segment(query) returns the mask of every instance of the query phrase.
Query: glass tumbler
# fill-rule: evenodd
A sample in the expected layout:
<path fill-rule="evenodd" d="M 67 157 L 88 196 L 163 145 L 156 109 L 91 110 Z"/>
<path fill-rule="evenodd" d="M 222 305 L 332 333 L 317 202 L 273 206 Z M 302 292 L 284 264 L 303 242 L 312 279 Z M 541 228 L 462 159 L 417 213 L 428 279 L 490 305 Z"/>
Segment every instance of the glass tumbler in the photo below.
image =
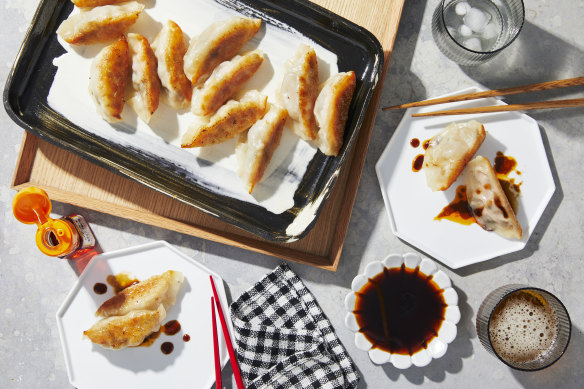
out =
<path fill-rule="evenodd" d="M 533 371 L 545 368 L 556 362 L 564 353 L 568 346 L 571 334 L 571 321 L 566 309 L 559 299 L 545 290 L 524 285 L 504 285 L 491 292 L 482 303 L 477 313 L 476 328 L 478 336 L 483 346 L 507 365 L 515 369 L 526 371 Z"/>
<path fill-rule="evenodd" d="M 497 55 L 513 42 L 521 30 L 524 20 L 524 6 L 522 0 L 442 0 L 433 14 L 432 27 L 432 35 L 438 47 L 448 58 L 461 65 L 469 66 L 482 64 Z"/>

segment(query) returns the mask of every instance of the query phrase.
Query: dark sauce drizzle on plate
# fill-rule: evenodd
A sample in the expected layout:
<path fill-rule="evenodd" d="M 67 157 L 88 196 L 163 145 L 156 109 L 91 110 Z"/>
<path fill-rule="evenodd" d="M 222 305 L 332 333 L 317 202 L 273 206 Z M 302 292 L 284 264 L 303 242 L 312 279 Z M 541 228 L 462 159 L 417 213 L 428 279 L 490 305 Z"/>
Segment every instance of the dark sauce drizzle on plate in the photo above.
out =
<path fill-rule="evenodd" d="M 161 333 L 170 336 L 177 334 L 181 329 L 181 323 L 177 320 L 171 320 L 161 326 L 159 330 L 147 336 L 144 340 L 138 347 L 149 347 L 160 337 Z M 115 294 L 119 293 L 130 286 L 137 284 L 139 280 L 131 277 L 126 273 L 122 273 L 115 275 L 108 275 L 106 278 L 106 282 L 112 287 Z M 174 350 L 174 346 L 172 342 L 165 342 L 161 344 L 161 350 L 163 354 L 170 354 Z M 98 282 L 94 285 L 93 289 L 96 294 L 105 294 L 107 291 L 107 285 Z M 184 334 L 182 338 L 184 342 L 190 341 L 190 335 Z"/>
<path fill-rule="evenodd" d="M 516 171 L 517 161 L 512 156 L 506 156 L 500 151 L 498 151 L 495 158 L 495 163 L 493 167 L 503 190 L 511 205 L 514 212 L 517 213 L 518 207 L 518 197 L 520 193 L 520 187 L 522 183 L 517 184 L 513 178 L 507 176 L 514 171 L 518 174 L 521 172 Z M 465 185 L 459 185 L 456 190 L 456 194 L 454 200 L 445 207 L 433 220 L 439 220 L 444 219 L 464 225 L 470 225 L 476 222 L 471 209 L 468 203 Z M 500 204 L 496 204 L 500 209 L 504 211 L 504 209 Z"/>
<path fill-rule="evenodd" d="M 105 294 L 107 291 L 107 285 L 103 284 L 105 283 L 99 283 L 99 282 L 95 284 L 93 288 L 94 292 L 95 293 L 101 295 L 101 294 Z"/>
<path fill-rule="evenodd" d="M 423 168 L 424 158 L 424 154 L 418 154 L 414 159 L 412 163 L 412 171 L 414 172 L 418 172 Z M 420 140 L 417 138 L 413 138 L 410 140 L 410 144 L 413 148 L 417 148 L 420 144 Z M 427 139 L 429 140 L 425 140 L 422 144 L 423 149 L 426 150 L 428 147 L 431 139 Z"/>

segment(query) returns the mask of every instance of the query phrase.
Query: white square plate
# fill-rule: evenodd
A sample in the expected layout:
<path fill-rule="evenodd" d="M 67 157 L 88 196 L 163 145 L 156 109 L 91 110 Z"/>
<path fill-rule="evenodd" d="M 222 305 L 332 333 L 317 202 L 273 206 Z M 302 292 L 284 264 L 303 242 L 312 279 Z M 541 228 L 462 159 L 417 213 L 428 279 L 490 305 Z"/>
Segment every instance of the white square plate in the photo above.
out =
<path fill-rule="evenodd" d="M 409 108 L 376 165 L 376 169 L 393 234 L 452 268 L 459 268 L 523 249 L 555 190 L 555 185 L 537 122 L 528 116 L 517 112 L 506 112 L 486 114 L 412 118 L 412 113 L 438 110 L 436 106 Z M 427 185 L 423 169 L 418 172 L 413 171 L 412 164 L 416 156 L 424 153 L 423 142 L 433 137 L 453 121 L 461 122 L 474 119 L 484 124 L 487 135 L 476 155 L 481 155 L 493 162 L 498 151 L 517 160 L 516 173 L 510 175 L 520 186 L 519 206 L 517 217 L 523 229 L 522 240 L 510 240 L 484 230 L 477 223 L 467 226 L 446 220 L 433 220 L 454 199 L 456 188 L 464 182 L 465 170 L 447 191 L 432 192 Z M 505 103 L 493 98 L 440 105 L 439 109 L 464 108 Z M 452 95 L 478 92 L 477 87 L 452 93 Z M 420 146 L 415 148 L 409 142 L 414 138 L 420 139 Z"/>
<path fill-rule="evenodd" d="M 210 284 L 209 275 L 213 276 L 227 321 L 231 323 L 222 279 L 218 275 L 181 253 L 166 242 L 162 241 L 99 255 L 93 258 L 82 274 L 57 313 L 57 321 L 70 382 L 79 389 L 100 388 L 209 388 L 215 382 L 212 334 L 211 303 L 212 290 Z M 83 337 L 83 331 L 89 329 L 98 319 L 94 313 L 103 302 L 113 296 L 112 288 L 108 286 L 107 294 L 97 295 L 92 289 L 97 282 L 105 283 L 107 276 L 126 272 L 141 280 L 168 270 L 177 270 L 184 274 L 185 279 L 178 294 L 176 304 L 169 309 L 163 323 L 173 319 L 179 321 L 182 329 L 177 335 L 169 336 L 162 334 L 150 347 L 132 347 L 120 350 L 109 350 L 93 344 L 89 339 Z M 220 331 L 219 338 L 223 365 L 227 362 L 228 356 L 224 340 Z M 174 351 L 167 355 L 162 353 L 160 345 L 168 340 L 174 344 Z M 188 342 L 183 341 L 183 334 L 189 334 L 191 338 Z"/>

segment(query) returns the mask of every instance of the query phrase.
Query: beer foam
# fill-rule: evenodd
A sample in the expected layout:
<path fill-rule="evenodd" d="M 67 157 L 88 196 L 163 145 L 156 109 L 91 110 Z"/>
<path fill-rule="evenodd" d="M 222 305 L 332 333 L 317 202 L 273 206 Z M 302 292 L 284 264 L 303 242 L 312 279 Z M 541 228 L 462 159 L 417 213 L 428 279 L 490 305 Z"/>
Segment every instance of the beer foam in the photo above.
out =
<path fill-rule="evenodd" d="M 552 307 L 540 296 L 530 292 L 520 291 L 511 294 L 499 304 L 492 315 L 489 327 L 489 334 L 493 348 L 500 357 L 510 362 L 520 363 L 532 361 L 543 355 L 554 343 L 557 332 L 557 322 Z"/>

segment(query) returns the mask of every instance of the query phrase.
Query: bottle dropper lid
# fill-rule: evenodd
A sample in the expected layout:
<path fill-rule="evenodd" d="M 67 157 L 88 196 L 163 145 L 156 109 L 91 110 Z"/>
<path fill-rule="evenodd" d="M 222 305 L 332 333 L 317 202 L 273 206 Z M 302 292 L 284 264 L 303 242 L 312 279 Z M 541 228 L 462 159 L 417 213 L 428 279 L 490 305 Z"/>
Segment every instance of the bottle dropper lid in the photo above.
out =
<path fill-rule="evenodd" d="M 50 219 L 50 214 L 52 207 L 50 199 L 45 191 L 36 187 L 31 187 L 20 190 L 13 199 L 13 212 L 16 219 L 21 222 L 27 224 L 36 224 L 38 229 L 35 236 L 36 243 L 41 252 L 50 256 L 57 256 L 67 254 L 72 251 L 75 239 L 75 236 L 71 226 L 66 221 Z"/>

